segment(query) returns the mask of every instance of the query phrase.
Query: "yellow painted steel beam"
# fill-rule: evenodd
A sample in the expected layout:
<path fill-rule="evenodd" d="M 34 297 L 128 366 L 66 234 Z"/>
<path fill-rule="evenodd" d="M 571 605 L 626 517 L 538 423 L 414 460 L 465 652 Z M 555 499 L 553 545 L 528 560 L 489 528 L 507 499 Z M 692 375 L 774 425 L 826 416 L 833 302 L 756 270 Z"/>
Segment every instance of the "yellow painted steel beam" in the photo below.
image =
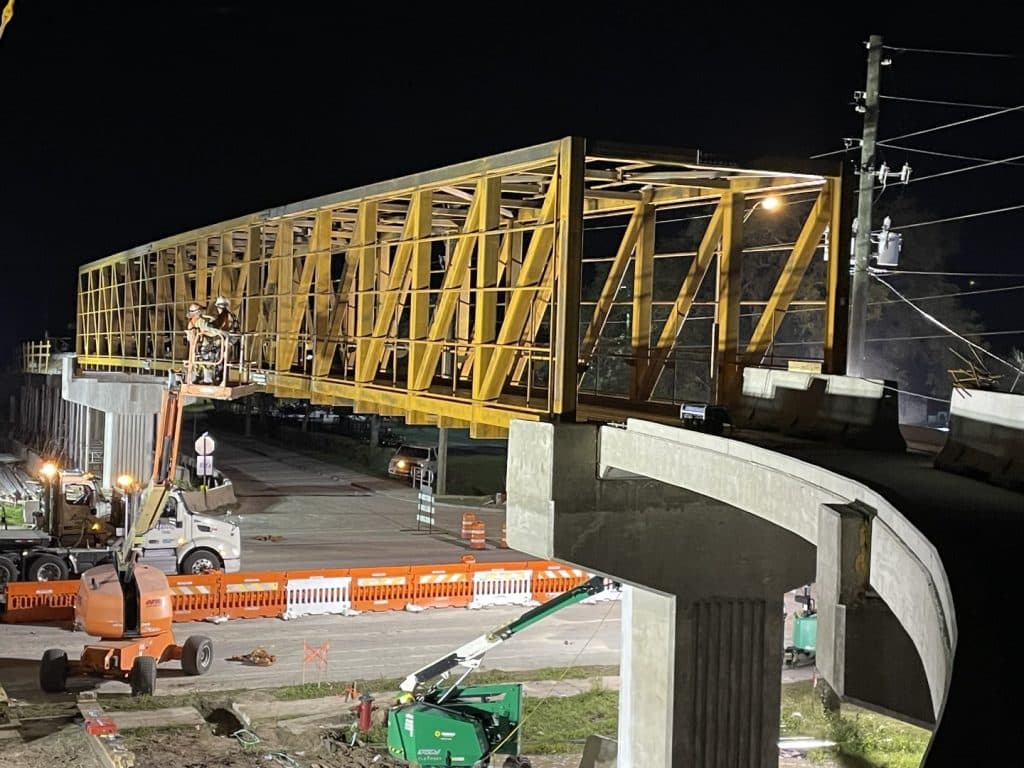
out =
<path fill-rule="evenodd" d="M 579 363 L 579 328 L 583 238 L 583 202 L 584 176 L 586 168 L 585 143 L 582 138 L 570 137 L 562 140 L 559 153 L 558 174 L 559 197 L 558 214 L 558 233 L 554 256 L 557 267 L 553 292 L 555 299 L 551 337 L 552 359 L 550 370 L 551 413 L 558 419 L 575 420 Z"/>
<path fill-rule="evenodd" d="M 722 232 L 722 244 L 718 259 L 717 292 L 718 302 L 716 319 L 718 328 L 715 393 L 717 402 L 725 404 L 733 403 L 740 393 L 739 333 L 742 265 L 744 193 L 730 192 L 723 195 L 720 205 L 723 207 Z"/>
<path fill-rule="evenodd" d="M 824 186 L 820 192 L 805 222 L 769 299 L 747 344 L 744 359 L 745 365 L 760 365 L 788 308 L 821 241 L 822 234 L 831 220 L 833 211 L 831 186 Z"/>
<path fill-rule="evenodd" d="M 824 355 L 824 372 L 840 376 L 846 372 L 846 349 L 847 307 L 845 301 L 840 300 L 840 286 L 848 275 L 848 262 L 844 260 L 840 230 L 842 202 L 841 198 L 842 180 L 837 178 L 827 180 L 832 202 L 827 256 L 825 328 Z"/>
<path fill-rule="evenodd" d="M 695 256 L 681 285 L 671 312 L 666 320 L 658 341 L 651 353 L 649 365 L 640 390 L 634 399 L 645 400 L 650 398 L 666 361 L 691 310 L 697 293 L 711 265 L 721 239 L 724 208 L 720 202 L 713 213 Z"/>
<path fill-rule="evenodd" d="M 478 390 L 478 399 L 489 400 L 497 398 L 513 364 L 515 353 L 507 345 L 518 343 L 521 339 L 532 303 L 532 292 L 540 289 L 540 281 L 554 244 L 554 223 L 557 207 L 559 183 L 555 179 L 547 190 L 538 220 L 538 227 L 533 233 L 516 282 L 511 294 L 497 341 L 499 347 L 492 356 L 491 363 L 484 376 L 484 383 Z"/>
<path fill-rule="evenodd" d="M 426 355 L 428 347 L 423 341 L 429 334 L 429 294 L 425 291 L 429 288 L 431 249 L 431 243 L 426 240 L 432 230 L 432 193 L 428 190 L 420 190 L 413 195 L 413 209 L 410 217 L 412 221 L 412 231 L 416 241 L 410 254 L 409 277 L 409 310 L 408 333 L 410 341 L 408 355 L 406 387 L 414 390 L 417 372 L 426 365 Z"/>
<path fill-rule="evenodd" d="M 646 202 L 642 200 L 633 206 L 633 212 L 624 233 L 594 309 L 593 315 L 580 348 L 580 358 L 585 361 L 589 360 L 603 331 L 608 316 L 633 252 L 643 224 Z M 645 195 L 648 200 L 650 196 L 649 190 Z"/>
<path fill-rule="evenodd" d="M 376 296 L 373 292 L 375 288 L 377 248 L 375 244 L 378 236 L 378 215 L 376 202 L 367 202 L 360 203 L 354 240 L 357 245 L 355 249 L 356 271 L 356 320 L 355 324 L 357 380 L 362 380 L 359 372 L 367 368 L 366 363 L 368 355 L 371 334 L 373 333 Z"/>
<path fill-rule="evenodd" d="M 297 339 L 289 333 L 289 326 L 295 301 L 293 289 L 294 281 L 293 235 L 291 222 L 282 222 L 278 230 L 272 259 L 276 266 L 276 285 L 277 297 L 274 329 L 275 369 L 279 371 L 288 371 L 293 361 Z"/>
<path fill-rule="evenodd" d="M 631 397 L 637 397 L 642 388 L 650 358 L 655 241 L 655 219 L 656 209 L 649 205 L 643 205 L 641 232 L 635 249 L 631 328 L 632 366 L 630 381 Z"/>
<path fill-rule="evenodd" d="M 479 399 L 484 376 L 489 367 L 493 351 L 491 346 L 495 340 L 496 328 L 497 290 L 498 256 L 501 234 L 498 228 L 501 220 L 501 178 L 490 178 L 480 184 L 479 192 L 481 199 L 479 212 L 480 218 L 479 224 L 480 230 L 476 251 L 474 326 L 473 341 L 473 356 L 476 373 L 472 380 L 473 399 Z"/>
<path fill-rule="evenodd" d="M 462 237 L 458 242 L 444 276 L 441 293 L 435 306 L 427 337 L 430 342 L 443 342 L 447 337 L 461 292 L 468 276 L 471 257 L 476 242 L 476 238 Z M 424 345 L 421 358 L 414 374 L 412 390 L 425 390 L 433 379 L 442 350 L 442 345 L 435 343 Z M 480 215 L 481 187 L 487 182 L 481 179 L 478 183 L 477 193 L 472 200 L 465 224 L 462 230 L 464 235 L 476 232 Z"/>
<path fill-rule="evenodd" d="M 419 236 L 415 230 L 424 221 L 429 221 L 430 193 L 415 195 L 406 220 L 405 228 L 390 269 L 386 284 L 377 298 L 378 306 L 372 336 L 368 343 L 364 359 L 360 360 L 356 380 L 363 382 L 372 380 L 384 354 L 385 340 L 398 321 L 399 301 L 413 258 L 413 252 Z M 425 204 L 428 208 L 426 214 L 418 209 Z"/>

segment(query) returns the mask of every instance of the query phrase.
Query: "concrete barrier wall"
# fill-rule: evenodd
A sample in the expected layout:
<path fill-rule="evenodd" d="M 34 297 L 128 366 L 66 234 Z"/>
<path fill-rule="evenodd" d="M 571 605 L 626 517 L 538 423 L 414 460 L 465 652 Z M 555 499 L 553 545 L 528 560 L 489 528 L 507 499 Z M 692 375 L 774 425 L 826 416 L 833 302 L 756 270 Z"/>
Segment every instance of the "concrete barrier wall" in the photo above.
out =
<path fill-rule="evenodd" d="M 977 390 L 954 389 L 951 396 L 949 433 L 944 447 L 933 462 L 937 468 L 981 479 L 991 483 L 1015 489 L 1024 489 L 1024 395 Z"/>
<path fill-rule="evenodd" d="M 949 686 L 956 640 L 956 627 L 951 588 L 937 552 L 920 531 L 880 495 L 858 482 L 800 460 L 756 446 L 698 432 L 630 419 L 626 429 L 602 426 L 600 437 L 600 477 L 615 477 L 617 472 L 648 477 L 695 491 L 754 514 L 791 531 L 817 546 L 819 505 L 860 501 L 876 511 L 878 524 L 872 527 L 871 563 L 872 585 L 910 636 L 922 660 L 936 718 L 941 711 Z"/>
<path fill-rule="evenodd" d="M 743 374 L 743 384 L 740 402 L 729 409 L 732 422 L 735 427 L 770 430 L 793 436 L 836 441 L 881 450 L 905 450 L 905 444 L 899 429 L 898 397 L 885 381 L 860 378 L 761 368 L 745 368 Z"/>

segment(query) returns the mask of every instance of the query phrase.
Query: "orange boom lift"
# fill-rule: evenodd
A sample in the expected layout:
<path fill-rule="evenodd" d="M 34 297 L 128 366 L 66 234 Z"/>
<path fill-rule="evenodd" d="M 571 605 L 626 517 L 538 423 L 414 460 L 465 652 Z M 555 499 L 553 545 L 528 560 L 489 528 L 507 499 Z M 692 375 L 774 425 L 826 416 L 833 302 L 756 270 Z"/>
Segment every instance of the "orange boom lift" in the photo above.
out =
<path fill-rule="evenodd" d="M 171 373 L 161 402 L 151 478 L 146 488 L 131 494 L 129 529 L 115 553 L 115 562 L 88 569 L 82 576 L 75 608 L 76 621 L 88 635 L 101 638 L 84 646 L 80 659 L 70 662 L 62 649 L 46 650 L 40 665 L 40 687 L 47 692 L 64 692 L 69 674 L 119 679 L 129 683 L 133 695 L 154 693 L 157 664 L 178 659 L 185 674 L 202 675 L 213 666 L 213 646 L 208 636 L 191 635 L 182 646 L 176 643 L 173 631 L 172 595 L 166 575 L 160 570 L 136 562 L 143 535 L 155 524 L 172 485 L 178 456 L 182 414 L 187 395 L 225 400 L 251 393 L 253 386 L 227 386 L 226 343 L 222 343 L 221 376 L 220 384 L 192 384 L 199 333 L 189 331 L 189 357 L 184 383 Z"/>

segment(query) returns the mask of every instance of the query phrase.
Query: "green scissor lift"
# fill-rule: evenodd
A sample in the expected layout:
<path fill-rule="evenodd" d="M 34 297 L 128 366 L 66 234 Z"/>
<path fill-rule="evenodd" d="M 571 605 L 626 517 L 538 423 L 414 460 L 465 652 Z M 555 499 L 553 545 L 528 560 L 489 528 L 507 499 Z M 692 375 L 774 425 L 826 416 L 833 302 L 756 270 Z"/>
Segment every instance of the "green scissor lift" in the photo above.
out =
<path fill-rule="evenodd" d="M 387 741 L 390 753 L 417 766 L 464 766 L 478 768 L 490 767 L 492 755 L 508 755 L 503 765 L 507 768 L 528 768 L 529 760 L 519 756 L 519 727 L 522 717 L 522 689 L 520 684 L 500 684 L 463 687 L 461 683 L 472 670 L 478 667 L 485 653 L 529 626 L 566 607 L 603 591 L 608 583 L 604 577 L 596 576 L 586 582 L 530 610 L 515 620 L 475 639 L 408 676 L 401 686 L 406 700 L 389 710 Z M 451 686 L 441 687 L 453 669 L 460 666 L 466 669 Z"/>
<path fill-rule="evenodd" d="M 796 601 L 805 606 L 804 610 L 798 611 L 793 617 L 792 644 L 785 649 L 785 662 L 787 666 L 801 666 L 812 663 L 816 657 L 816 643 L 817 615 L 813 599 L 810 594 L 810 587 L 804 587 L 803 594 L 796 596 Z"/>

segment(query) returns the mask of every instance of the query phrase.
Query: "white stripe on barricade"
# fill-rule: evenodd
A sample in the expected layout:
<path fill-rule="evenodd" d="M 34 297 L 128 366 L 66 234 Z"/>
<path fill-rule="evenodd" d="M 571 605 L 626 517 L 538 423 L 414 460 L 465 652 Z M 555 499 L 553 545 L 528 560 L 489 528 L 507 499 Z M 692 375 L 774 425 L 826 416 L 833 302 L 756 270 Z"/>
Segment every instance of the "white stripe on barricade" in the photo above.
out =
<path fill-rule="evenodd" d="M 315 576 L 309 578 L 288 580 L 286 586 L 286 607 L 282 618 L 289 619 L 307 615 L 341 614 L 352 615 L 358 613 L 351 609 L 351 577 L 319 577 Z"/>
<path fill-rule="evenodd" d="M 488 570 L 473 572 L 473 597 L 467 608 L 479 608 L 495 605 L 536 605 L 537 603 L 533 598 L 531 586 L 533 574 L 532 570 Z"/>

